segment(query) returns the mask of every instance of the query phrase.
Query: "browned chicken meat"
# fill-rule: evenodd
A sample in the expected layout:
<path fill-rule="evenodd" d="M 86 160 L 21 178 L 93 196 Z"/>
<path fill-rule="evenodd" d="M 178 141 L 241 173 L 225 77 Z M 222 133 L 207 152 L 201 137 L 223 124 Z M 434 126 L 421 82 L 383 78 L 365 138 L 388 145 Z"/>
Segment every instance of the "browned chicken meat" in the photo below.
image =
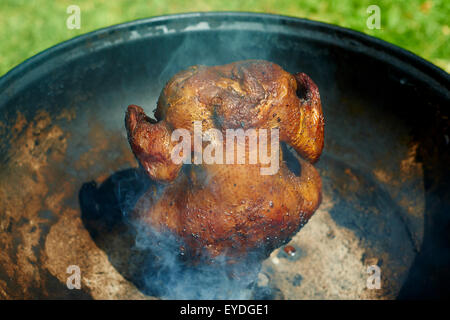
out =
<path fill-rule="evenodd" d="M 150 178 L 163 184 L 161 189 L 149 189 L 137 202 L 132 217 L 157 232 L 174 234 L 181 241 L 180 250 L 193 261 L 205 258 L 212 260 L 221 255 L 232 261 L 252 253 L 266 257 L 272 250 L 286 242 L 307 222 L 321 202 L 321 178 L 312 164 L 319 159 L 324 143 L 324 121 L 318 88 L 305 73 L 290 74 L 274 63 L 257 60 L 248 60 L 220 66 L 194 66 L 177 74 L 167 83 L 160 96 L 155 113 L 156 120 L 148 118 L 141 107 L 129 105 L 126 115 L 126 126 L 130 145 L 136 157 Z M 264 175 L 262 169 L 275 165 L 261 161 L 249 162 L 256 149 L 260 150 L 266 148 L 268 156 L 276 154 L 276 170 Z M 292 170 L 284 159 L 282 145 L 272 144 L 279 136 L 279 141 L 293 148 L 299 171 Z M 185 160 L 190 158 L 193 164 L 184 164 L 173 160 L 173 150 L 183 141 L 190 145 L 192 153 L 182 149 L 179 154 Z M 257 132 L 256 144 L 250 144 L 250 135 L 241 140 L 237 139 L 229 140 L 224 138 L 231 131 Z M 195 126 L 200 124 L 203 133 L 213 128 L 214 137 L 202 141 L 199 149 L 195 147 Z M 218 147 L 211 154 L 217 162 L 199 161 L 198 152 L 210 152 L 212 144 L 223 147 L 223 154 Z M 185 129 L 193 139 L 173 137 L 173 133 L 178 129 Z M 231 150 L 234 162 L 228 163 L 226 150 Z M 239 150 L 243 151 L 244 163 L 238 161 Z M 257 134 L 265 130 L 268 140 Z M 231 140 L 234 148 L 227 149 Z M 271 132 L 278 132 L 278 136 L 271 136 Z"/>

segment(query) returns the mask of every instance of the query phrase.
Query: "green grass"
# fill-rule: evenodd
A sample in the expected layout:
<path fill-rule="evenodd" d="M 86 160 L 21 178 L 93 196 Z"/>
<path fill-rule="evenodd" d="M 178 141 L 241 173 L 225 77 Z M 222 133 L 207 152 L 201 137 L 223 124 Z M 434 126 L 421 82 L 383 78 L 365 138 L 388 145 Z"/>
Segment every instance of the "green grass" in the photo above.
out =
<path fill-rule="evenodd" d="M 407 49 L 432 62 L 450 73 L 450 25 L 450 0 L 399 0 L 395 1 L 381 0 L 332 0 L 328 1 L 310 0 L 179 0 L 156 0 L 152 1 L 138 0 L 78 0 L 0 0 L 0 76 L 24 60 L 49 47 L 83 33 L 115 24 L 142 18 L 174 13 L 198 11 L 245 11 L 275 13 L 321 21 L 354 29 L 382 39 Z M 65 9 L 73 3 L 81 7 L 81 30 L 70 30 L 66 28 L 66 20 L 68 16 Z M 381 29 L 367 29 L 366 22 L 368 15 L 365 10 L 372 4 L 378 5 L 381 10 Z"/>

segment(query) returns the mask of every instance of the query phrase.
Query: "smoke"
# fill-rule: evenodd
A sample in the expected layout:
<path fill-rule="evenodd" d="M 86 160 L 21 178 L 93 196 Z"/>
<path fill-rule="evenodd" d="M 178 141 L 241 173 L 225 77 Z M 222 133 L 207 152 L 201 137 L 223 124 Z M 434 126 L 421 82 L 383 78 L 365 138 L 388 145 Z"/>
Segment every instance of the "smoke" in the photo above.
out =
<path fill-rule="evenodd" d="M 201 263 L 195 266 L 188 263 L 180 252 L 180 240 L 170 233 L 160 233 L 138 222 L 134 222 L 137 233 L 135 243 L 135 249 L 148 252 L 147 257 L 144 261 L 142 279 L 143 287 L 151 294 L 166 299 L 251 299 L 253 294 L 253 288 L 256 284 L 257 277 L 260 267 L 259 263 L 248 261 L 244 264 L 229 265 L 224 257 L 216 258 L 214 264 Z"/>
<path fill-rule="evenodd" d="M 169 50 L 170 54 L 164 62 L 157 80 L 158 84 L 162 89 L 166 82 L 178 72 L 194 65 L 205 65 L 210 66 L 230 63 L 241 60 L 254 59 L 259 59 L 271 61 L 278 63 L 289 61 L 292 59 L 284 59 L 279 57 L 276 52 L 283 42 L 279 40 L 279 35 L 275 32 L 265 32 L 268 26 L 260 22 L 236 21 L 232 22 L 228 21 L 217 27 L 217 22 L 209 21 L 206 19 L 194 25 L 187 26 L 182 31 L 178 30 L 178 41 L 174 41 L 177 45 Z M 174 30 L 166 29 L 163 33 L 173 33 Z M 214 30 L 214 32 L 206 32 L 210 30 Z M 267 50 L 268 47 L 273 49 Z M 289 67 L 281 65 L 283 67 Z"/>
<path fill-rule="evenodd" d="M 151 213 L 151 207 L 161 196 L 166 186 L 149 179 L 143 170 L 128 169 L 126 173 L 117 174 L 112 177 L 117 207 L 134 240 L 129 251 L 137 253 L 138 258 L 131 258 L 129 262 L 129 269 L 134 270 L 133 281 L 144 293 L 164 299 L 190 299 L 194 300 L 213 299 L 273 299 L 279 296 L 278 290 L 272 283 L 264 284 L 257 283 L 262 262 L 261 255 L 257 253 L 250 253 L 237 262 L 230 263 L 229 258 L 223 256 L 215 257 L 213 263 L 208 263 L 205 259 L 194 265 L 181 248 L 187 247 L 177 235 L 168 231 L 160 232 L 156 231 L 143 221 L 135 217 L 131 213 L 136 207 L 138 200 L 145 194 L 145 198 L 138 203 Z M 281 146 L 285 161 L 289 168 L 294 174 L 299 175 L 301 170 L 292 149 L 282 142 Z M 147 192 L 150 188 L 154 191 L 152 196 Z M 111 213 L 110 207 L 107 207 L 108 217 Z M 192 166 L 191 163 L 184 166 Z"/>
<path fill-rule="evenodd" d="M 120 212 L 129 232 L 135 240 L 129 249 L 133 254 L 127 263 L 133 272 L 131 279 L 141 291 L 146 294 L 164 299 L 251 299 L 255 297 L 256 282 L 261 265 L 261 261 L 258 257 L 250 255 L 243 261 L 230 264 L 225 256 L 216 257 L 213 263 L 201 262 L 194 266 L 181 248 L 187 247 L 178 236 L 168 231 L 164 232 L 158 232 L 131 214 L 136 207 L 137 201 L 145 194 L 145 201 L 140 201 L 140 205 L 145 206 L 147 211 L 151 211 L 151 207 L 164 191 L 165 185 L 151 181 L 142 170 L 130 170 L 116 174 L 111 178 L 117 203 L 116 207 Z M 106 217 L 111 218 L 111 207 L 108 205 Z M 154 191 L 153 196 L 149 196 L 146 192 L 151 187 Z"/>
<path fill-rule="evenodd" d="M 140 288 L 149 294 L 165 299 L 247 299 L 258 298 L 257 291 L 261 289 L 257 284 L 258 274 L 261 267 L 261 258 L 254 256 L 246 256 L 245 260 L 230 265 L 225 256 L 216 257 L 213 264 L 203 263 L 192 265 L 179 249 L 184 245 L 177 236 L 168 232 L 158 232 L 142 222 L 129 217 L 129 212 L 143 192 L 136 192 L 130 197 L 122 187 L 120 198 L 128 204 L 121 206 L 125 219 L 135 232 L 135 242 L 133 250 L 145 253 L 140 274 Z M 189 26 L 177 35 L 170 29 L 164 29 L 162 33 L 173 33 L 172 43 L 176 43 L 175 47 L 166 43 L 164 49 L 171 54 L 158 64 L 161 69 L 157 78 L 151 79 L 154 83 L 148 85 L 154 87 L 155 83 L 162 89 L 165 85 L 176 73 L 193 65 L 218 65 L 246 59 L 261 59 L 268 60 L 278 63 L 281 58 L 274 54 L 275 50 L 267 51 L 267 42 L 277 47 L 279 43 L 276 33 L 264 32 L 262 25 L 242 22 L 229 23 L 209 40 L 213 33 L 203 32 L 212 28 L 207 20 L 194 25 Z M 157 193 L 157 198 L 163 190 L 160 185 L 154 183 Z M 265 287 L 264 298 L 270 298 L 270 288 Z M 150 205 L 155 202 L 149 199 L 148 203 L 150 211 Z M 144 183 L 146 188 L 152 187 L 153 183 L 149 185 Z M 237 30 L 247 30 L 241 33 Z"/>

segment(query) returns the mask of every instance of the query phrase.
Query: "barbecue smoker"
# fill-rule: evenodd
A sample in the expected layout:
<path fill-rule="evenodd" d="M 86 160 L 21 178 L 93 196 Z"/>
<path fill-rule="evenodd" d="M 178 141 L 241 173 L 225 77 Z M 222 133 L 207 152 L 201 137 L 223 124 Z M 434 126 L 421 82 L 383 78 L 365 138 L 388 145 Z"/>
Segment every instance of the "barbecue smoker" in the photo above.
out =
<path fill-rule="evenodd" d="M 141 105 L 148 115 L 154 110 L 161 89 L 174 74 L 193 65 L 219 65 L 247 59 L 261 59 L 274 62 L 290 73 L 303 72 L 309 75 L 319 87 L 326 122 L 324 151 L 317 165 L 323 184 L 322 204 L 306 226 L 289 243 L 289 247 L 276 249 L 257 269 L 257 277 L 244 297 L 263 299 L 376 299 L 435 298 L 449 295 L 450 188 L 449 77 L 447 73 L 405 50 L 354 31 L 307 20 L 271 15 L 243 13 L 192 13 L 141 20 L 96 31 L 63 43 L 27 60 L 0 79 L 0 262 L 0 297 L 12 299 L 50 298 L 127 299 L 184 297 L 190 283 L 180 280 L 185 271 L 181 267 L 162 271 L 172 276 L 164 293 L 150 289 L 159 286 L 158 267 L 147 262 L 161 259 L 159 254 L 147 252 L 144 238 L 124 222 L 124 213 L 129 211 L 134 199 L 150 186 L 137 167 L 137 163 L 128 145 L 123 116 L 128 104 Z M 81 290 L 67 290 L 68 267 L 76 265 L 81 271 Z M 366 280 L 373 275 L 371 270 L 380 270 L 380 289 L 373 289 Z M 197 287 L 200 297 L 217 297 L 213 288 Z M 234 283 L 227 288 L 230 298 L 237 290 Z"/>

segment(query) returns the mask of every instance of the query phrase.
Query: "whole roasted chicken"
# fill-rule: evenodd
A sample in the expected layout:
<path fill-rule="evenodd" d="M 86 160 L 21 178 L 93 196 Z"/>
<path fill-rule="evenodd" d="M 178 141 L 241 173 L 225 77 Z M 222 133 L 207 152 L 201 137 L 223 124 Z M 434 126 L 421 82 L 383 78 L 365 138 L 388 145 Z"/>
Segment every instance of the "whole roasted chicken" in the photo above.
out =
<path fill-rule="evenodd" d="M 192 261 L 207 260 L 212 262 L 219 257 L 224 257 L 232 262 L 251 254 L 259 255 L 263 258 L 269 255 L 271 251 L 285 243 L 307 222 L 321 202 L 321 179 L 313 164 L 320 158 L 324 143 L 324 121 L 318 88 L 305 73 L 290 74 L 274 63 L 258 60 L 247 60 L 220 66 L 194 66 L 175 75 L 166 85 L 159 98 L 154 120 L 146 115 L 141 107 L 134 105 L 128 107 L 125 121 L 130 145 L 141 166 L 151 179 L 158 182 L 159 188 L 151 188 L 139 198 L 131 215 L 133 219 L 157 233 L 175 237 L 179 242 L 179 252 Z M 261 160 L 261 149 L 265 149 L 275 163 Z M 191 136 L 180 138 L 177 129 L 182 129 Z M 202 157 L 202 152 L 211 155 L 214 161 Z M 287 163 L 288 152 L 295 163 Z M 231 131 L 237 139 L 227 139 Z M 190 149 L 176 148 L 182 143 Z M 183 161 L 174 161 L 174 153 Z M 195 132 L 200 127 L 204 135 Z M 237 133 L 244 134 L 242 140 Z"/>

